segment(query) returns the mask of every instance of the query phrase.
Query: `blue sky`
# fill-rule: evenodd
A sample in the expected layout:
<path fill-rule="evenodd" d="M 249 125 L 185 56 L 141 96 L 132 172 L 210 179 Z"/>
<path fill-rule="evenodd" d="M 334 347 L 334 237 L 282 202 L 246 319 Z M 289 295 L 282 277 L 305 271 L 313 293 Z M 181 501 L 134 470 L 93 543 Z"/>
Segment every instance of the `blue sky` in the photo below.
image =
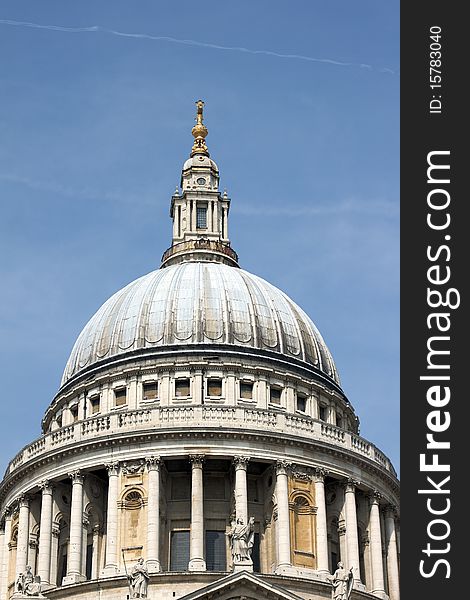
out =
<path fill-rule="evenodd" d="M 209 150 L 221 169 L 221 184 L 232 198 L 230 236 L 244 269 L 260 275 L 289 294 L 316 322 L 335 358 L 344 389 L 361 420 L 361 434 L 378 445 L 398 465 L 399 425 L 399 3 L 371 0 L 217 2 L 103 1 L 3 1 L 0 6 L 0 251 L 0 374 L 2 385 L 0 432 L 0 469 L 25 445 L 40 435 L 40 419 L 58 387 L 69 352 L 83 325 L 109 296 L 130 281 L 158 267 L 160 258 L 170 241 L 169 201 L 191 147 L 195 99 L 205 99 Z"/>

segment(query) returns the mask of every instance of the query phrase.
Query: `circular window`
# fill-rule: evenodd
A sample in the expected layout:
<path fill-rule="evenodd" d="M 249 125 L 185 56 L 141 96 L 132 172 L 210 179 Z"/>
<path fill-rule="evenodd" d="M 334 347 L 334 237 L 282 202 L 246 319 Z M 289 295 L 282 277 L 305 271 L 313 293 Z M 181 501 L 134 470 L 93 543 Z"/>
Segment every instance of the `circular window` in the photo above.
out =
<path fill-rule="evenodd" d="M 205 185 L 206 181 L 206 179 L 201 177 L 197 179 L 197 184 L 201 185 Z"/>

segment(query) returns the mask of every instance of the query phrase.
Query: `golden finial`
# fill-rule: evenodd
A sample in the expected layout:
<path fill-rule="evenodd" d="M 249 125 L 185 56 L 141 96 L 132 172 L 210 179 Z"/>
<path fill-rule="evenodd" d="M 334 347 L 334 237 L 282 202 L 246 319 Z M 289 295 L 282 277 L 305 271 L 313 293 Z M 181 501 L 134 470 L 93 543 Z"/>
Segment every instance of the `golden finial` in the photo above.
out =
<path fill-rule="evenodd" d="M 191 157 L 197 154 L 204 154 L 209 157 L 209 154 L 205 139 L 208 134 L 207 127 L 203 123 L 203 111 L 204 103 L 201 99 L 196 102 L 197 109 L 196 120 L 196 125 L 192 129 L 192 134 L 195 138 L 193 146 L 191 152 Z"/>

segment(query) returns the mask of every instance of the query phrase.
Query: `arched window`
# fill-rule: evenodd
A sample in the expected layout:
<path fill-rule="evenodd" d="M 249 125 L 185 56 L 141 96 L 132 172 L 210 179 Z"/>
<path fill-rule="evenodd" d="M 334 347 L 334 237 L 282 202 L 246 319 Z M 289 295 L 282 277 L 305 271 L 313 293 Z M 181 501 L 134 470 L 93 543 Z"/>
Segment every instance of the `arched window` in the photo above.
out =
<path fill-rule="evenodd" d="M 297 494 L 291 501 L 291 514 L 293 561 L 294 565 L 301 567 L 316 568 L 315 542 L 316 512 L 311 499 L 305 494 Z"/>
<path fill-rule="evenodd" d="M 121 547 L 132 547 L 139 550 L 139 552 L 143 552 L 147 533 L 145 509 L 146 502 L 143 496 L 143 492 L 139 489 L 134 488 L 126 491 L 120 503 L 121 513 Z M 129 555 L 129 559 L 134 558 Z"/>

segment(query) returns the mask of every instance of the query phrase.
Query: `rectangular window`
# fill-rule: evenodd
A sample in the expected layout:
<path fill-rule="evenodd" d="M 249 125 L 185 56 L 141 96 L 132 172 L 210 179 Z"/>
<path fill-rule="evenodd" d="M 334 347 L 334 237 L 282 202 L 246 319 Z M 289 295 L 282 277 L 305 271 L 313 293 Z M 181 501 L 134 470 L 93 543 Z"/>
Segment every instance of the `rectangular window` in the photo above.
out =
<path fill-rule="evenodd" d="M 158 396 L 158 386 L 157 382 L 147 382 L 143 384 L 143 399 L 146 400 L 153 400 L 157 398 Z"/>
<path fill-rule="evenodd" d="M 226 571 L 226 536 L 224 531 L 220 531 L 206 530 L 206 566 L 208 571 L 220 571 L 222 572 Z"/>
<path fill-rule="evenodd" d="M 336 423 L 337 427 L 343 427 L 343 421 L 342 416 L 337 413 L 336 416 Z"/>
<path fill-rule="evenodd" d="M 270 390 L 270 403 L 280 405 L 281 403 L 281 389 L 279 388 L 271 387 Z"/>
<path fill-rule="evenodd" d="M 306 412 L 307 400 L 306 396 L 302 394 L 297 394 L 297 398 L 296 405 L 297 410 L 302 412 Z"/>
<path fill-rule="evenodd" d="M 126 405 L 127 401 L 127 397 L 126 388 L 122 387 L 124 388 L 115 389 L 114 391 L 115 397 L 115 406 L 121 406 Z"/>
<path fill-rule="evenodd" d="M 241 382 L 240 385 L 240 397 L 243 399 L 253 399 L 253 383 L 251 382 Z"/>
<path fill-rule="evenodd" d="M 319 408 L 319 419 L 326 422 L 327 420 L 327 407 L 324 405 L 320 405 Z"/>
<path fill-rule="evenodd" d="M 190 394 L 190 380 L 187 378 L 183 378 L 181 379 L 177 379 L 175 382 L 175 393 L 176 397 L 188 397 Z"/>
<path fill-rule="evenodd" d="M 70 408 L 70 412 L 72 417 L 72 422 L 74 422 L 74 423 L 78 421 L 78 406 L 76 405 Z"/>
<path fill-rule="evenodd" d="M 197 206 L 196 209 L 196 223 L 197 229 L 206 229 L 207 227 L 207 207 L 203 206 Z"/>
<path fill-rule="evenodd" d="M 62 428 L 63 416 L 61 412 L 58 416 L 57 414 L 56 420 L 58 428 Z"/>
<path fill-rule="evenodd" d="M 220 397 L 222 394 L 222 380 L 220 379 L 209 379 L 207 383 L 208 396 L 213 397 Z"/>
<path fill-rule="evenodd" d="M 90 400 L 90 412 L 92 415 L 100 412 L 100 398 L 99 394 L 94 396 L 90 397 L 89 402 Z"/>
<path fill-rule="evenodd" d="M 170 541 L 170 571 L 187 571 L 190 555 L 190 549 L 189 545 L 190 539 L 190 530 L 179 530 L 177 531 L 172 531 Z"/>

